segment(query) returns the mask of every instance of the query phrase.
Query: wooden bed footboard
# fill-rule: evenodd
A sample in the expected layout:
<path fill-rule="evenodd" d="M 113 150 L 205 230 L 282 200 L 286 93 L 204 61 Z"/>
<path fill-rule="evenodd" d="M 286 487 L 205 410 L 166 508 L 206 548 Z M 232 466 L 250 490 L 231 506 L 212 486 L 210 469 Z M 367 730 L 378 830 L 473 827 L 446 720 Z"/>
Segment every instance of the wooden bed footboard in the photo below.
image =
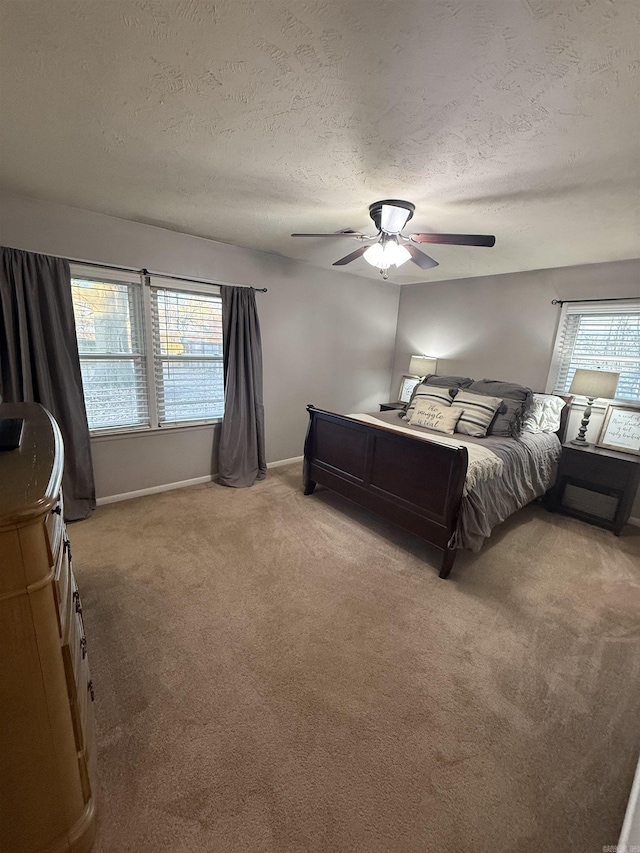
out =
<path fill-rule="evenodd" d="M 308 405 L 309 421 L 304 450 L 304 493 L 310 495 L 319 483 L 427 541 L 443 551 L 439 575 L 445 579 L 451 570 L 456 552 L 449 544 L 457 524 L 468 463 L 468 453 L 465 447 L 456 448 L 420 440 L 385 427 L 370 424 Z"/>

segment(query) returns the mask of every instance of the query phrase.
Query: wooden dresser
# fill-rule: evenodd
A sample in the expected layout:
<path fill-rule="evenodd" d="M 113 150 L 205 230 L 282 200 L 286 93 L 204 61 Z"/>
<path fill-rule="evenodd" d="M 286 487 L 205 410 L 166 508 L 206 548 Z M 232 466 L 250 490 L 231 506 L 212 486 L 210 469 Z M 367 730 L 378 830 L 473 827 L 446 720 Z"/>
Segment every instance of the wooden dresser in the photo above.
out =
<path fill-rule="evenodd" d="M 63 466 L 63 446 L 58 426 L 45 409 L 36 404 L 0 404 L 0 418 L 25 418 L 20 449 L 0 451 L 0 853 L 89 853 L 95 833 L 95 772 L 96 750 L 93 717 L 93 685 L 90 678 L 81 602 L 71 566 L 71 548 L 64 524 L 61 485 Z"/>

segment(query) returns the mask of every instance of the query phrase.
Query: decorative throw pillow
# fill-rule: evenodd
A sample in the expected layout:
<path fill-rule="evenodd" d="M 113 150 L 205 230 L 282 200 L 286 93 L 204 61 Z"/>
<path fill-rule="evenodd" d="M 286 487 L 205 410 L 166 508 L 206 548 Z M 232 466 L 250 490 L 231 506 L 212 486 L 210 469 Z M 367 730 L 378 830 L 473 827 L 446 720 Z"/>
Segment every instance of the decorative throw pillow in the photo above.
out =
<path fill-rule="evenodd" d="M 410 420 L 411 424 L 423 427 L 448 434 L 453 434 L 457 423 L 461 414 L 461 410 L 455 410 L 450 406 L 443 405 L 439 403 L 426 399 L 418 401 L 415 407 Z"/>
<path fill-rule="evenodd" d="M 419 384 L 415 388 L 404 415 L 405 420 L 410 421 L 412 415 L 417 402 L 421 400 L 429 400 L 449 407 L 453 401 L 448 388 L 444 388 Z"/>
<path fill-rule="evenodd" d="M 532 433 L 546 433 L 555 432 L 560 428 L 561 416 L 561 412 L 565 405 L 565 401 L 561 398 L 555 395 L 533 394 L 533 404 L 523 423 L 523 430 Z"/>
<path fill-rule="evenodd" d="M 523 411 L 525 404 L 524 402 L 505 398 L 492 423 L 487 431 L 487 435 L 517 438 L 521 431 L 524 416 Z"/>
<path fill-rule="evenodd" d="M 524 419 L 528 413 L 533 401 L 533 393 L 530 388 L 514 383 L 497 380 L 484 379 L 472 383 L 469 390 L 503 399 L 503 404 L 487 432 L 488 435 L 493 435 L 509 437 L 517 437 L 520 433 Z"/>
<path fill-rule="evenodd" d="M 502 399 L 465 390 L 458 390 L 452 404 L 452 408 L 461 410 L 461 415 L 456 427 L 456 432 L 475 437 L 485 437 L 494 417 L 502 405 Z"/>

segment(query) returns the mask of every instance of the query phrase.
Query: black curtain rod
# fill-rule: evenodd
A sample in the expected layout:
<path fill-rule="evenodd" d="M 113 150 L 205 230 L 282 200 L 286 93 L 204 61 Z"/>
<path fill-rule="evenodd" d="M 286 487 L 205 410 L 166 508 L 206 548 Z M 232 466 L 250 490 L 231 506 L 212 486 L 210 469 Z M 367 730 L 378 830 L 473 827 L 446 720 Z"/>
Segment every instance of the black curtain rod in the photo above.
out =
<path fill-rule="evenodd" d="M 561 300 L 555 299 L 551 301 L 551 305 L 559 305 L 577 303 L 611 302 L 614 301 L 637 300 L 637 297 L 613 297 L 611 298 L 585 299 L 573 300 Z"/>
<path fill-rule="evenodd" d="M 173 280 L 218 286 L 221 284 L 229 284 L 229 286 L 252 287 L 248 285 L 236 285 L 224 282 L 216 282 L 198 279 L 151 272 L 145 268 L 132 268 L 123 266 L 100 263 L 74 258 L 66 258 L 69 262 L 80 264 L 86 266 L 93 266 L 99 268 L 130 272 L 135 272 L 147 276 L 151 276 Z M 268 288 L 250 288 L 257 292 L 268 292 Z"/>
<path fill-rule="evenodd" d="M 173 280 L 211 285 L 227 284 L 224 282 L 218 282 L 220 283 L 199 279 L 152 272 L 144 268 L 141 271 L 143 275 Z M 256 288 L 246 285 L 230 285 L 232 286 L 249 287 L 257 292 L 268 292 L 267 288 Z"/>

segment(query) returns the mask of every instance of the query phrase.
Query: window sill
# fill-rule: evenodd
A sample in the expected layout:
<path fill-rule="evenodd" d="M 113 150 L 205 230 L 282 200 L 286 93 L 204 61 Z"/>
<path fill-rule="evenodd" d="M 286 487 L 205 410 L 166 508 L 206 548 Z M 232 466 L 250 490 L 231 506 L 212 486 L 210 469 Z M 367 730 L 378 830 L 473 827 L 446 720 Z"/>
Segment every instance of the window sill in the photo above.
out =
<path fill-rule="evenodd" d="M 202 421 L 187 422 L 164 425 L 160 427 L 145 427 L 116 429 L 107 431 L 98 431 L 90 432 L 90 438 L 91 442 L 99 442 L 122 439 L 126 439 L 134 437 L 164 434 L 176 431 L 189 431 L 207 429 L 216 426 L 222 422 L 221 418 Z"/>

